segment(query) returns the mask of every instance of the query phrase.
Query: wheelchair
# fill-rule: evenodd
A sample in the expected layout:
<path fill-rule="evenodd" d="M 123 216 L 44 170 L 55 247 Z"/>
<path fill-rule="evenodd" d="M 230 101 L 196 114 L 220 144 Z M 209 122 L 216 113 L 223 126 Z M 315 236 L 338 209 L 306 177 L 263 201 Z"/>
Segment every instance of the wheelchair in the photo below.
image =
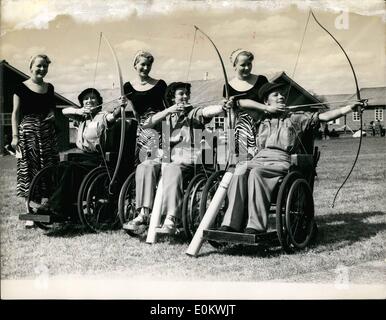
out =
<path fill-rule="evenodd" d="M 303 154 L 295 154 L 291 155 L 291 165 L 288 173 L 279 180 L 279 183 L 274 191 L 271 202 L 270 215 L 275 214 L 275 223 L 276 229 L 269 229 L 266 233 L 260 234 L 250 234 L 222 231 L 218 230 L 225 214 L 228 204 L 228 200 L 226 196 L 220 207 L 217 215 L 211 227 L 203 231 L 203 239 L 208 241 L 213 247 L 218 248 L 230 243 L 235 243 L 249 245 L 258 244 L 262 242 L 270 242 L 278 240 L 284 252 L 291 253 L 303 249 L 313 242 L 316 238 L 317 232 L 317 227 L 314 216 L 313 188 L 317 164 L 320 157 L 320 152 L 316 146 L 314 149 L 312 143 L 313 153 Z M 192 189 L 191 198 L 200 197 L 199 205 L 191 209 L 191 221 L 192 233 L 197 229 L 226 171 L 222 170 L 214 172 L 204 184 L 197 183 Z"/>
<path fill-rule="evenodd" d="M 199 187 L 203 186 L 211 174 L 219 169 L 217 158 L 217 138 L 216 136 L 208 140 L 203 137 L 201 144 L 201 154 L 194 168 L 194 173 L 188 177 L 183 182 L 184 196 L 182 204 L 181 221 L 177 228 L 175 235 L 181 235 L 188 240 L 191 240 L 196 229 L 197 220 L 195 221 L 197 206 L 200 200 L 199 195 L 196 191 Z M 127 222 L 135 218 L 139 213 L 136 208 L 136 187 L 135 172 L 132 172 L 123 184 L 120 194 L 118 204 L 118 210 L 120 219 L 122 225 Z M 134 237 L 146 235 L 147 227 L 137 231 L 125 230 L 129 235 Z M 158 235 L 162 234 L 161 229 L 162 219 L 160 225 L 155 229 Z M 159 187 L 157 185 L 156 192 Z"/>
<path fill-rule="evenodd" d="M 120 144 L 121 130 L 121 120 L 117 120 L 113 127 L 107 132 L 104 150 L 99 153 L 86 153 L 77 149 L 71 150 L 63 155 L 63 160 L 57 164 L 48 166 L 39 171 L 37 175 L 33 178 L 30 186 L 28 198 L 28 213 L 19 215 L 19 220 L 32 220 L 40 228 L 44 230 L 51 230 L 59 224 L 69 223 L 81 224 L 87 231 L 98 232 L 117 228 L 120 224 L 117 207 L 119 192 L 124 179 L 134 170 L 134 158 L 136 139 L 137 123 L 136 119 L 126 119 L 125 142 L 123 148 L 123 155 L 115 184 L 110 186 L 110 181 L 117 163 L 118 148 Z M 54 197 L 57 192 L 76 193 L 76 196 L 69 196 L 72 200 L 64 204 L 64 209 L 54 213 L 42 214 L 36 209 Z M 75 184 L 75 190 L 63 190 L 64 179 L 68 179 Z"/>

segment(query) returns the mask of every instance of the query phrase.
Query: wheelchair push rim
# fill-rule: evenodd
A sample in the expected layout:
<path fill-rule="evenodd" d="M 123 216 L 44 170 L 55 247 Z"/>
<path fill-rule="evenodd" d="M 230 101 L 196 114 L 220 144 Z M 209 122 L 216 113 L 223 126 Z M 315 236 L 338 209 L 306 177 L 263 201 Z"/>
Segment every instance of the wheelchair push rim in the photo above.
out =
<path fill-rule="evenodd" d="M 139 213 L 136 209 L 136 188 L 135 171 L 129 175 L 129 176 L 124 183 L 121 189 L 118 202 L 118 211 L 121 227 L 126 223 L 136 218 Z M 143 234 L 145 230 L 144 231 L 141 227 L 138 231 L 129 230 L 125 229 L 126 233 L 134 237 Z"/>
<path fill-rule="evenodd" d="M 297 179 L 291 186 L 288 193 L 285 216 L 287 233 L 291 243 L 296 249 L 304 249 L 309 243 L 312 237 L 315 224 L 314 221 L 314 205 L 311 188 L 305 179 Z"/>
<path fill-rule="evenodd" d="M 78 215 L 80 220 L 84 227 L 92 231 L 88 226 L 87 223 L 85 216 L 87 213 L 87 193 L 91 184 L 98 175 L 106 171 L 106 168 L 102 167 L 97 167 L 93 169 L 85 176 L 85 177 L 82 182 L 79 189 L 78 196 L 77 204 L 78 208 Z"/>
<path fill-rule="evenodd" d="M 220 170 L 215 172 L 210 176 L 203 189 L 200 204 L 200 222 L 205 214 L 213 197 L 216 192 L 223 177 L 225 173 L 225 170 Z M 226 197 L 215 219 L 211 229 L 217 229 L 220 227 L 225 214 L 226 209 L 228 206 L 228 198 Z M 216 248 L 220 248 L 225 246 L 228 244 L 225 242 L 219 242 L 211 240 L 208 240 L 208 242 L 212 247 Z"/>
<path fill-rule="evenodd" d="M 202 172 L 193 178 L 190 182 L 185 192 L 185 195 L 183 203 L 182 216 L 182 222 L 185 234 L 188 240 L 192 239 L 198 227 L 201 220 L 199 209 L 200 201 L 200 197 L 202 194 L 202 190 L 204 185 L 206 181 L 206 177 Z"/>
<path fill-rule="evenodd" d="M 292 253 L 294 250 L 290 243 L 290 239 L 287 230 L 285 217 L 286 211 L 287 198 L 289 190 L 293 182 L 298 179 L 301 179 L 302 177 L 300 173 L 296 171 L 293 171 L 286 176 L 282 182 L 279 189 L 276 201 L 276 232 L 281 246 L 283 250 L 287 253 Z"/>
<path fill-rule="evenodd" d="M 116 196 L 109 193 L 109 173 L 106 171 L 99 174 L 93 179 L 88 188 L 86 197 L 87 201 L 86 209 L 83 216 L 87 228 L 94 232 L 97 232 L 115 229 L 119 225 L 119 221 Z"/>

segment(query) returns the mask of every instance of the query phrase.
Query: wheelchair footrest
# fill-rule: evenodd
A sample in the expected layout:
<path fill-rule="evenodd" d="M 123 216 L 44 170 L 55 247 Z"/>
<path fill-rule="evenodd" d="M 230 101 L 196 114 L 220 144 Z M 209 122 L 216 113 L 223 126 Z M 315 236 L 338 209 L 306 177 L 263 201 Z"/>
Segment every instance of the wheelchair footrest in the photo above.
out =
<path fill-rule="evenodd" d="M 52 217 L 49 215 L 44 215 L 32 214 L 26 213 L 28 214 L 20 214 L 19 216 L 19 220 L 28 220 L 36 222 L 51 223 L 53 222 Z"/>
<path fill-rule="evenodd" d="M 219 242 L 230 242 L 246 244 L 253 244 L 257 243 L 261 241 L 265 241 L 273 238 L 277 238 L 276 231 L 271 231 L 261 234 L 250 234 L 242 233 L 230 232 L 215 230 L 203 230 L 203 238 L 207 240 L 211 240 Z"/>

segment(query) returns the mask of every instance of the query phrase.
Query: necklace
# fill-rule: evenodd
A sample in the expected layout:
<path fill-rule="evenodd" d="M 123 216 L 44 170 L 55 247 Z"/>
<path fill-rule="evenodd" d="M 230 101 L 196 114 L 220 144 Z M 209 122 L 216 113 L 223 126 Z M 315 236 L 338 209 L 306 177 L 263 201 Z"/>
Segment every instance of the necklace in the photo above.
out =
<path fill-rule="evenodd" d="M 149 84 L 149 82 L 151 78 L 149 77 L 144 78 L 140 77 L 139 80 L 139 84 L 143 86 Z"/>

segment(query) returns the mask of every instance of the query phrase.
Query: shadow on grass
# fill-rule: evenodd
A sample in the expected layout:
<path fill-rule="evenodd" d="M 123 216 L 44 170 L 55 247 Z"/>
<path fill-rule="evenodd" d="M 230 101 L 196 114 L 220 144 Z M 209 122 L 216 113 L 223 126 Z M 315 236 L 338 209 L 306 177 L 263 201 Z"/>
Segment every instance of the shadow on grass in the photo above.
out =
<path fill-rule="evenodd" d="M 52 226 L 52 228 L 48 230 L 44 230 L 45 235 L 49 237 L 54 237 L 71 238 L 76 237 L 87 234 L 92 234 L 92 232 L 85 229 L 85 228 L 82 224 L 70 223 L 61 223 L 63 224 L 59 224 Z"/>
<path fill-rule="evenodd" d="M 323 245 L 336 244 L 342 242 L 347 242 L 350 244 L 364 240 L 376 235 L 380 231 L 386 230 L 386 223 L 381 221 L 375 222 L 366 221 L 366 219 L 383 216 L 386 217 L 386 213 L 379 211 L 372 212 L 354 213 L 350 212 L 338 214 L 332 214 L 316 217 L 319 228 L 319 234 L 316 243 Z"/>
<path fill-rule="evenodd" d="M 274 240 L 269 243 L 267 242 L 262 242 L 255 245 L 250 245 L 231 243 L 222 243 L 222 246 L 216 247 L 218 248 L 213 247 L 213 250 L 204 253 L 200 253 L 198 257 L 203 257 L 218 253 L 220 254 L 224 254 L 232 256 L 252 256 L 262 258 L 272 258 L 285 253 L 281 249 L 280 245 L 278 240 Z"/>
<path fill-rule="evenodd" d="M 157 234 L 156 238 L 155 243 L 168 243 L 172 245 L 179 245 L 187 243 L 191 242 L 190 241 L 186 236 L 184 232 L 180 232 L 179 234 L 173 235 Z M 146 230 L 143 232 L 139 233 L 131 232 L 126 230 L 124 231 L 127 236 L 137 240 L 142 243 L 146 243 L 148 231 Z"/>
<path fill-rule="evenodd" d="M 309 246 L 310 250 L 319 246 L 325 246 L 342 243 L 348 245 L 365 240 L 374 236 L 381 231 L 386 230 L 386 223 L 381 221 L 377 222 L 372 222 L 366 221 L 366 219 L 386 216 L 386 212 L 376 211 L 375 212 L 353 213 L 331 214 L 317 217 L 318 233 L 316 240 L 313 244 Z M 225 254 L 233 256 L 253 256 L 263 258 L 273 258 L 286 253 L 281 248 L 278 240 L 274 240 L 270 242 L 262 242 L 255 245 L 246 245 L 231 243 L 224 244 L 222 247 L 200 254 L 202 257 L 211 255 L 216 253 Z M 333 250 L 333 248 L 329 247 L 322 250 Z M 298 254 L 304 251 L 297 251 Z"/>
<path fill-rule="evenodd" d="M 108 233 L 121 231 L 122 229 L 118 228 L 114 228 L 108 229 L 98 232 L 94 232 L 85 227 L 81 222 L 68 221 L 63 223 L 56 223 L 50 226 L 50 230 L 44 230 L 45 235 L 49 237 L 53 237 L 70 238 L 76 237 L 89 234 L 104 234 L 102 233 L 108 234 Z"/>

